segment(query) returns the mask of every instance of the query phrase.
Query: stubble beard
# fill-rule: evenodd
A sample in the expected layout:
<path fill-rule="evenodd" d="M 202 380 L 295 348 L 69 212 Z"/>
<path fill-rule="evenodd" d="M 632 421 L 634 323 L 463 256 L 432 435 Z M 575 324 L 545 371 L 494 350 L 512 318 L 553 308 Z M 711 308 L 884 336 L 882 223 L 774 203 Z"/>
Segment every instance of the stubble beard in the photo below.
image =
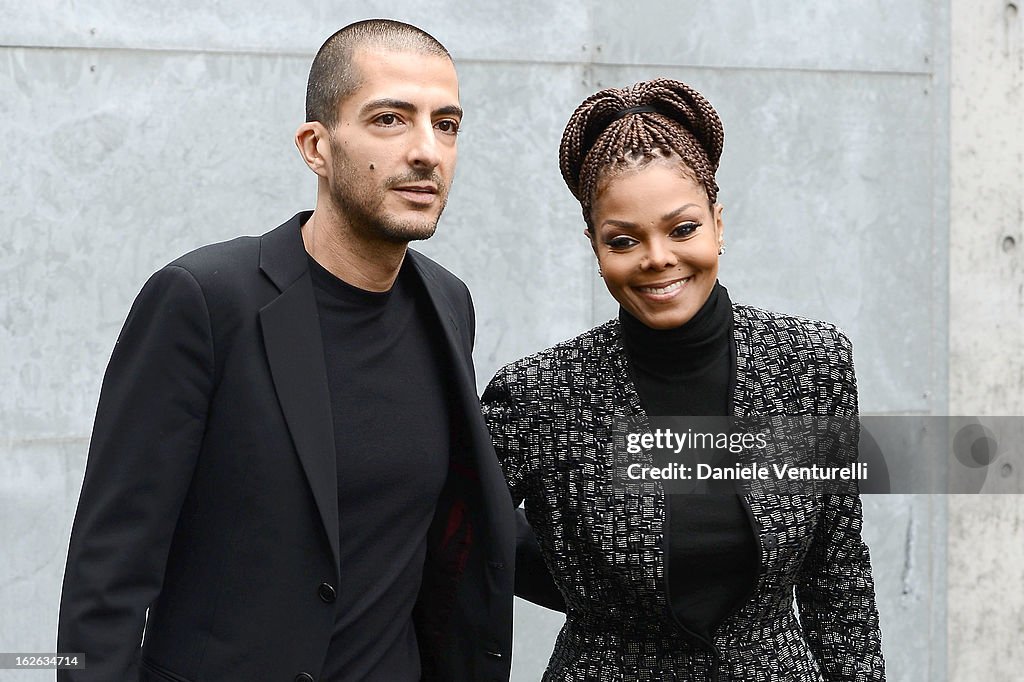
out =
<path fill-rule="evenodd" d="M 361 188 L 351 181 L 355 173 L 342 148 L 331 139 L 334 162 L 330 194 L 332 202 L 351 228 L 366 237 L 396 244 L 405 244 L 409 242 L 428 239 L 435 233 L 438 221 L 447 203 L 448 186 L 434 169 L 418 172 L 414 170 L 404 175 L 388 178 L 372 189 Z M 401 220 L 383 210 L 383 205 L 391 187 L 427 180 L 437 187 L 437 199 L 440 203 L 436 214 L 432 216 L 425 215 L 422 219 Z"/>

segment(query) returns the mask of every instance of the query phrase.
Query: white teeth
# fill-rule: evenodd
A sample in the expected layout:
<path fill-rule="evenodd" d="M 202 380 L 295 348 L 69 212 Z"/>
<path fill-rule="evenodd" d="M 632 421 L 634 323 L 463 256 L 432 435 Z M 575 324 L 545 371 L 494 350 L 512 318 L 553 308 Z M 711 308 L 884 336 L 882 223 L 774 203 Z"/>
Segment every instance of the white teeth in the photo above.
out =
<path fill-rule="evenodd" d="M 641 292 L 646 293 L 659 295 L 669 293 L 682 287 L 690 279 L 689 277 L 682 280 L 677 281 L 664 287 L 659 288 L 653 287 L 639 287 Z"/>

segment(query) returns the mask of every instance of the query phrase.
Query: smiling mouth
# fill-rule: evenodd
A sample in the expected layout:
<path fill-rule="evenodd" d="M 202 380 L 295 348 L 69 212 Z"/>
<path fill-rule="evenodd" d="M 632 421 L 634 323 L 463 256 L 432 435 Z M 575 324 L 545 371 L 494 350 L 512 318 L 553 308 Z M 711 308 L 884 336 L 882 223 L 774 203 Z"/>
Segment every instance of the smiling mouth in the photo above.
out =
<path fill-rule="evenodd" d="M 650 296 L 659 297 L 670 296 L 682 288 L 691 281 L 693 276 L 688 277 L 664 284 L 660 284 L 651 286 L 645 286 L 635 287 L 639 292 Z"/>

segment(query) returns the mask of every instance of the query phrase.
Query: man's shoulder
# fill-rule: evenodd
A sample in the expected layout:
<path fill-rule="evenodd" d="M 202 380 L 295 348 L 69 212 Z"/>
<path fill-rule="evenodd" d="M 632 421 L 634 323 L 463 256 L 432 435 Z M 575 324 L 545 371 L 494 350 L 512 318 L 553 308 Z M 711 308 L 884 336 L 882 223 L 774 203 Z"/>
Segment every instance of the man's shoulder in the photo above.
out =
<path fill-rule="evenodd" d="M 422 253 L 410 248 L 406 253 L 428 286 L 437 285 L 459 291 L 467 290 L 465 283 L 458 277 L 446 268 Z"/>
<path fill-rule="evenodd" d="M 283 264 L 287 280 L 290 273 L 307 268 L 305 251 L 297 231 L 298 224 L 294 218 L 284 224 L 259 236 L 243 236 L 199 247 L 177 258 L 155 273 L 150 282 L 175 282 L 186 287 L 197 287 L 211 313 L 221 313 L 262 306 L 278 293 L 278 289 L 264 270 L 267 262 L 280 274 Z M 293 227 L 296 233 L 290 236 Z"/>
<path fill-rule="evenodd" d="M 201 282 L 216 278 L 225 278 L 233 274 L 251 276 L 259 271 L 262 263 L 267 260 L 274 266 L 285 265 L 287 270 L 294 270 L 298 267 L 305 268 L 305 254 L 299 230 L 301 224 L 311 212 L 304 210 L 276 227 L 258 236 L 241 236 L 225 241 L 208 244 L 195 249 L 170 262 L 168 267 L 177 267 L 188 271 Z"/>
<path fill-rule="evenodd" d="M 209 244 L 190 251 L 169 263 L 167 267 L 177 267 L 188 271 L 199 281 L 206 281 L 216 276 L 242 270 L 251 271 L 259 266 L 259 255 L 260 237 L 252 236 L 241 236 L 226 241 Z"/>

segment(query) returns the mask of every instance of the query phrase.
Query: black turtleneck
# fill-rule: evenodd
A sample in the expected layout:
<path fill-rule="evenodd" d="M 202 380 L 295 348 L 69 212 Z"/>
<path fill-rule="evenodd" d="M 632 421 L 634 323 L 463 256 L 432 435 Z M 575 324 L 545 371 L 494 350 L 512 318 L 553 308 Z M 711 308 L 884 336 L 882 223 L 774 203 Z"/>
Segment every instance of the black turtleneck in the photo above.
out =
<path fill-rule="evenodd" d="M 642 402 L 648 415 L 711 416 L 728 415 L 730 408 L 730 386 L 732 382 L 732 309 L 727 290 L 717 282 L 707 300 L 690 321 L 674 329 L 651 329 L 620 307 L 619 315 L 624 344 Z"/>
<path fill-rule="evenodd" d="M 668 535 L 667 566 L 669 603 L 676 618 L 685 628 L 707 641 L 714 630 L 751 593 L 757 579 L 758 555 L 755 537 L 740 496 L 733 494 L 673 494 L 668 496 Z M 699 417 L 731 415 L 731 398 L 735 381 L 735 347 L 732 336 L 732 305 L 726 289 L 717 282 L 706 302 L 690 321 L 675 329 L 652 330 L 622 308 L 619 315 L 625 349 L 641 401 L 654 429 L 670 423 L 664 417 Z"/>

